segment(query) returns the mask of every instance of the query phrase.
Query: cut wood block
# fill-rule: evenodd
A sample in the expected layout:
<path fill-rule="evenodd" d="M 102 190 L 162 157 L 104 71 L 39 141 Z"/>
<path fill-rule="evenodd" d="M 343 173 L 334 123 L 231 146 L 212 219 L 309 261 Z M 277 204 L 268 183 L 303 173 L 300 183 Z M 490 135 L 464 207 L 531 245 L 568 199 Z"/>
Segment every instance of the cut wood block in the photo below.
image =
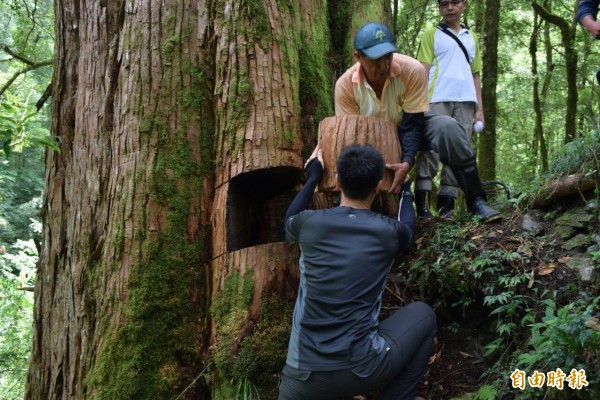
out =
<path fill-rule="evenodd" d="M 386 163 L 399 163 L 401 159 L 401 147 L 398 139 L 397 128 L 394 123 L 377 118 L 358 115 L 346 115 L 329 117 L 320 121 L 318 143 L 323 151 L 324 172 L 317 191 L 326 192 L 333 192 L 341 190 L 336 184 L 337 160 L 344 148 L 354 144 L 369 144 L 381 152 Z M 381 190 L 387 193 L 393 181 L 393 172 L 386 169 Z"/>

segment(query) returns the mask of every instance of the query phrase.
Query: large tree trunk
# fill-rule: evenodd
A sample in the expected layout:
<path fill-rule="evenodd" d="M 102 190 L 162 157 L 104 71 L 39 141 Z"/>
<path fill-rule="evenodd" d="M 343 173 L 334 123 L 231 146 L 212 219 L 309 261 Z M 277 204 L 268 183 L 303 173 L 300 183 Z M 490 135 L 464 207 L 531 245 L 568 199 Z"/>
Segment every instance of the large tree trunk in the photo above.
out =
<path fill-rule="evenodd" d="M 254 382 L 273 390 L 284 361 L 281 349 L 286 344 L 290 309 L 296 287 L 297 250 L 281 244 L 283 212 L 300 181 L 304 143 L 314 142 L 319 119 L 331 114 L 331 85 L 326 67 L 328 44 L 325 9 L 317 0 L 285 3 L 273 0 L 243 1 L 150 0 L 145 2 L 103 1 L 81 2 L 66 0 L 55 2 L 56 44 L 52 132 L 60 141 L 61 153 L 48 152 L 43 237 L 36 287 L 34 341 L 25 399 L 193 399 L 225 396 L 237 383 Z"/>
<path fill-rule="evenodd" d="M 212 270 L 212 349 L 216 366 L 213 398 L 231 399 L 239 385 L 258 385 L 263 397 L 275 391 L 277 382 L 276 375 L 284 365 L 292 307 L 297 287 L 297 250 L 283 243 L 283 217 L 301 179 L 302 161 L 300 154 L 304 142 L 315 143 L 317 120 L 332 113 L 330 74 L 325 74 L 328 43 L 326 11 L 321 1 L 309 0 L 290 3 L 290 7 L 281 7 L 277 1 L 269 0 L 251 10 L 240 2 L 216 19 L 215 30 L 219 41 L 217 55 L 217 154 L 216 197 L 213 203 Z M 306 114 L 301 116 L 301 100 Z M 306 132 L 300 132 L 300 119 Z"/>
<path fill-rule="evenodd" d="M 56 46 L 52 132 L 60 141 L 61 153 L 48 152 L 44 206 L 43 244 L 36 286 L 34 341 L 25 399 L 114 399 L 131 398 L 166 399 L 183 390 L 204 368 L 203 350 L 207 345 L 207 270 L 205 261 L 204 234 L 209 215 L 206 199 L 212 197 L 211 162 L 212 115 L 209 101 L 212 90 L 212 60 L 201 55 L 210 49 L 210 32 L 198 32 L 198 5 L 195 1 L 139 2 L 87 2 L 82 10 L 78 0 L 56 1 Z M 200 396 L 203 391 L 201 384 L 190 392 Z"/>

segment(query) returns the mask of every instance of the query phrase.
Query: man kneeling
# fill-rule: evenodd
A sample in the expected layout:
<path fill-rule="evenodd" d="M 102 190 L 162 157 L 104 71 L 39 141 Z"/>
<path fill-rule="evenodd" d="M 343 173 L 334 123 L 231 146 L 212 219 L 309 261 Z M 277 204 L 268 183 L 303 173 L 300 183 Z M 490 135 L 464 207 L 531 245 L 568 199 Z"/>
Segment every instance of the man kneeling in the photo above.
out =
<path fill-rule="evenodd" d="M 398 221 L 371 211 L 370 207 L 380 187 L 385 169 L 385 163 L 381 153 L 372 147 L 355 145 L 344 149 L 337 163 L 338 184 L 341 189 L 341 201 L 338 207 L 321 210 L 306 210 L 311 202 L 313 192 L 323 173 L 322 151 L 317 147 L 306 164 L 307 182 L 288 208 L 285 219 L 286 242 L 300 244 L 300 285 L 294 311 L 286 364 L 283 371 L 279 392 L 279 400 L 334 399 L 377 391 L 380 399 L 413 399 L 429 358 L 436 329 L 436 317 L 432 309 L 423 302 L 414 302 L 402 308 L 385 320 L 378 322 L 386 280 L 393 260 L 398 255 L 407 252 L 413 243 L 415 219 L 410 182 L 403 183 Z"/>

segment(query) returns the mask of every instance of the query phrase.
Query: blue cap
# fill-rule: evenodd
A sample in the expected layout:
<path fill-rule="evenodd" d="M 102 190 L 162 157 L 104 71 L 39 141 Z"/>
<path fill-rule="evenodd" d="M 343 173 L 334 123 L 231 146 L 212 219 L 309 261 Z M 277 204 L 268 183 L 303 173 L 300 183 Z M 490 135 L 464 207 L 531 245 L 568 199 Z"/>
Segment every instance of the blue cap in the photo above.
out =
<path fill-rule="evenodd" d="M 358 50 L 371 59 L 378 59 L 390 53 L 397 52 L 392 35 L 389 29 L 386 25 L 380 23 L 370 22 L 361 27 L 356 34 L 354 40 L 354 48 Z"/>

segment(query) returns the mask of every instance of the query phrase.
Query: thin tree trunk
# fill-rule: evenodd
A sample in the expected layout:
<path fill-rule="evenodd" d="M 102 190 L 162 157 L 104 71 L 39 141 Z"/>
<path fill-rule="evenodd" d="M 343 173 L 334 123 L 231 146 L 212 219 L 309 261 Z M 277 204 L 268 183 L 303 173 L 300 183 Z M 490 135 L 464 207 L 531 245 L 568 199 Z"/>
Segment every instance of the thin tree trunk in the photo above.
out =
<path fill-rule="evenodd" d="M 540 24 L 537 14 L 534 17 L 533 28 L 530 39 L 529 51 L 531 58 L 531 68 L 533 79 L 533 105 L 535 117 L 534 133 L 532 140 L 532 152 L 533 156 L 531 160 L 531 165 L 532 171 L 536 170 L 538 162 L 540 140 L 543 136 L 542 113 L 539 89 L 540 79 L 538 69 L 537 55 L 538 39 Z"/>
<path fill-rule="evenodd" d="M 567 102 L 565 106 L 565 132 L 564 143 L 572 141 L 576 136 L 576 115 L 578 98 L 577 89 L 577 53 L 574 44 L 575 37 L 576 19 L 577 4 L 574 4 L 573 16 L 570 22 L 552 13 L 534 1 L 531 5 L 537 14 L 546 21 L 558 27 L 561 34 L 561 38 L 565 54 L 565 70 L 567 86 Z"/>
<path fill-rule="evenodd" d="M 399 5 L 399 0 L 393 0 L 392 5 L 393 5 L 392 12 L 392 30 L 394 37 L 398 38 L 398 25 Z"/>
<path fill-rule="evenodd" d="M 500 13 L 500 0 L 486 0 L 485 13 L 483 43 L 483 65 L 482 94 L 486 124 L 486 127 L 483 134 L 479 135 L 479 145 L 478 160 L 479 170 L 482 180 L 495 180 L 496 174 L 496 148 L 497 92 L 496 92 L 498 77 L 498 51 L 497 47 L 499 31 Z"/>
<path fill-rule="evenodd" d="M 555 67 L 552 48 L 550 30 L 550 25 L 548 22 L 544 22 L 544 44 L 546 63 L 546 71 L 540 97 L 540 104 L 542 111 L 545 107 L 545 103 L 552 79 L 552 75 Z M 542 133 L 539 137 L 539 145 L 541 168 L 541 172 L 545 172 L 549 170 L 548 159 L 548 149 L 545 135 Z M 546 0 L 544 4 L 549 5 L 552 3 L 548 0 Z"/>

